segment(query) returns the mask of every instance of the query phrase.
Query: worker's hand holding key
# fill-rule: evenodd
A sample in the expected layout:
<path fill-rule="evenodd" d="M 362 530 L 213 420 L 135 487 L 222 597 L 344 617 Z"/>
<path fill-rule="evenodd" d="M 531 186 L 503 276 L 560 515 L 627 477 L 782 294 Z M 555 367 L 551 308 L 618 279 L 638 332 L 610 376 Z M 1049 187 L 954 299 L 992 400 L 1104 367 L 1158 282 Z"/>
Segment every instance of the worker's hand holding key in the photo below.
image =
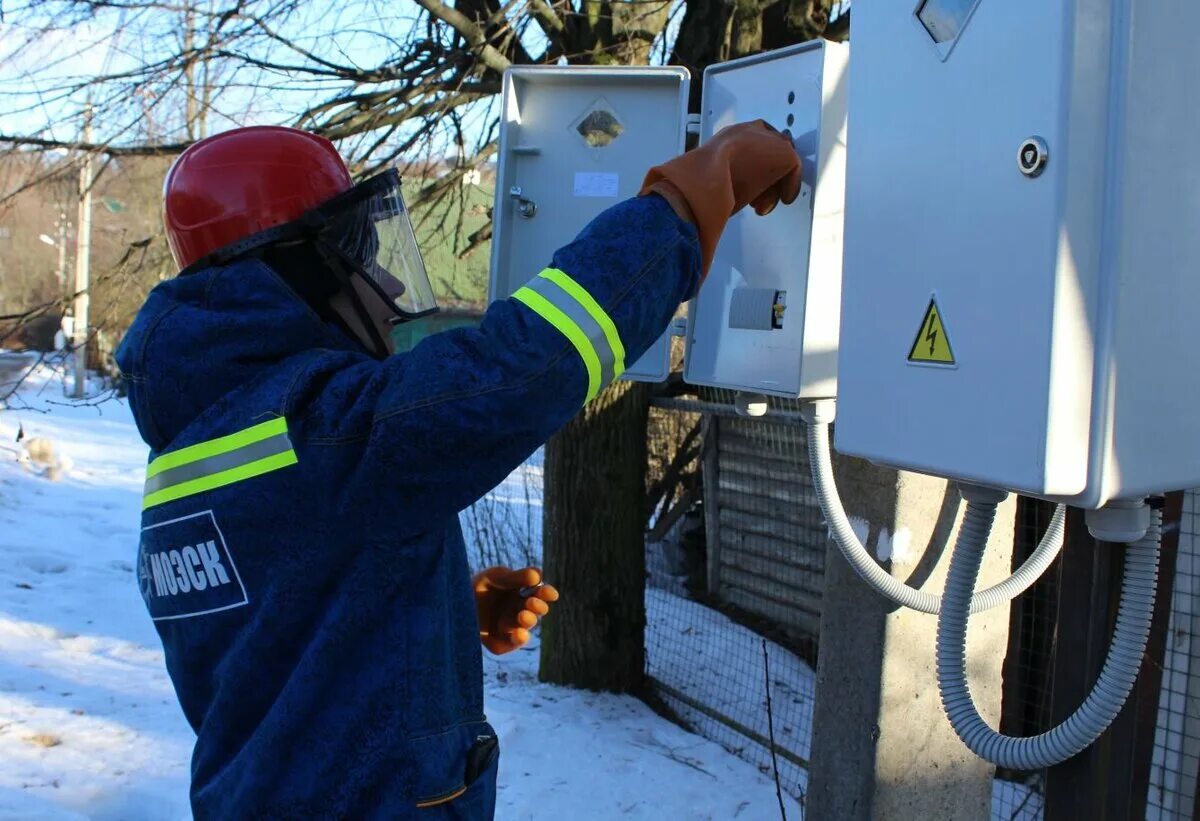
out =
<path fill-rule="evenodd" d="M 475 575 L 473 585 L 482 644 L 493 654 L 500 655 L 516 650 L 528 643 L 531 629 L 549 612 L 549 604 L 558 600 L 559 594 L 555 588 L 543 583 L 540 570 L 532 567 L 516 570 L 505 567 L 491 567 Z"/>

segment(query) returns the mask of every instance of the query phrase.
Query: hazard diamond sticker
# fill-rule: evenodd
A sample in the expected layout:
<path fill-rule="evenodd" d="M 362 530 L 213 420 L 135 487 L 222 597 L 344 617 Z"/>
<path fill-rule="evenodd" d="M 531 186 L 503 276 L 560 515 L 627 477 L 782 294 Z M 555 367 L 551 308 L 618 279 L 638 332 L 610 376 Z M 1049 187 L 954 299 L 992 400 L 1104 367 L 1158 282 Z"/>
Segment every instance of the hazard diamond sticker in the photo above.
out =
<path fill-rule="evenodd" d="M 953 366 L 956 362 L 946 331 L 943 317 L 935 298 L 931 299 L 908 355 L 908 362 L 914 364 L 927 364 Z"/>

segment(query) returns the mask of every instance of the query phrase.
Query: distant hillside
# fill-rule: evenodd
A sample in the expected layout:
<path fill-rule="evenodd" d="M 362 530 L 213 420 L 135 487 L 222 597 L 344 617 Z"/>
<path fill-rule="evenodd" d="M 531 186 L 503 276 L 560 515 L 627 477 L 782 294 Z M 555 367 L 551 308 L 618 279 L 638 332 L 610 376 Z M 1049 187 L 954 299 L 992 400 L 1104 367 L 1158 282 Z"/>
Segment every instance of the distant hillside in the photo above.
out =
<path fill-rule="evenodd" d="M 63 298 L 70 292 L 74 267 L 77 173 L 69 168 L 54 174 L 54 158 L 30 152 L 0 153 L 0 316 L 16 314 Z M 161 217 L 162 181 L 171 159 L 157 158 L 127 158 L 103 164 L 94 192 L 91 268 L 93 281 L 92 324 L 104 327 L 119 337 L 154 284 L 175 273 L 162 236 Z M 442 204 L 414 211 L 415 229 L 438 297 L 446 304 L 484 307 L 486 303 L 489 248 L 486 243 L 461 260 L 458 255 L 470 244 L 469 236 L 486 224 L 492 201 L 494 169 L 487 165 L 468 181 L 453 187 Z M 427 182 L 449 171 L 452 165 L 438 160 L 400 166 L 409 199 Z M 140 244 L 131 252 L 130 243 Z"/>
<path fill-rule="evenodd" d="M 437 296 L 445 305 L 469 305 L 483 308 L 487 301 L 490 245 L 485 243 L 460 260 L 459 254 L 469 246 L 471 234 L 486 225 L 493 198 L 493 184 L 460 186 L 439 205 L 414 211 L 414 227 L 424 260 Z"/>

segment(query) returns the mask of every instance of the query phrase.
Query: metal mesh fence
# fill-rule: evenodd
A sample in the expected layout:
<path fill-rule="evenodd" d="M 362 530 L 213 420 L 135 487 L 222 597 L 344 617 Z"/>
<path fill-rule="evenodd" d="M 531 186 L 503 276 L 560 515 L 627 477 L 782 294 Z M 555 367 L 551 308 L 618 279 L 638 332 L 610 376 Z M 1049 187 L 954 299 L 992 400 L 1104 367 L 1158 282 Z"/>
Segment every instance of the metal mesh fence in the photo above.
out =
<path fill-rule="evenodd" d="M 703 408 L 703 497 L 661 538 L 647 544 L 647 667 L 652 698 L 665 711 L 696 732 L 718 742 L 769 773 L 778 765 L 782 788 L 801 802 L 806 791 L 825 550 L 824 527 L 809 478 L 805 435 L 793 403 L 773 401 L 768 420 L 742 419 L 735 414 L 731 392 L 705 391 L 699 403 L 662 403 L 655 415 L 689 416 L 676 408 Z"/>
<path fill-rule="evenodd" d="M 731 391 L 706 391 L 699 402 L 662 402 L 663 412 L 681 417 L 683 408 L 703 408 L 703 502 L 661 540 L 647 543 L 647 665 L 653 698 L 674 718 L 769 772 L 775 747 L 783 788 L 803 803 L 807 780 L 827 530 L 811 483 L 805 431 L 795 403 L 773 400 L 766 419 L 739 418 Z M 1004 730 L 1029 735 L 1047 727 L 1050 714 L 1050 674 L 1058 593 L 1057 563 L 1013 608 L 1005 675 Z M 993 819 L 1038 819 L 1042 818 L 1044 773 L 999 773 L 993 796 Z M 1052 505 L 1021 499 L 1013 562 L 1021 563 L 1035 547 L 1051 516 Z"/>
<path fill-rule="evenodd" d="M 1031 736 L 1048 729 L 1051 723 L 1051 675 L 1055 644 L 1061 560 L 1056 560 L 1042 577 L 1010 606 L 1009 641 L 1003 669 L 1004 687 L 1002 695 L 1001 732 L 1015 736 Z M 1043 815 L 1045 772 L 1008 771 L 1001 769 L 997 773 L 993 795 L 992 818 L 998 820 L 1041 819 Z M 1048 525 L 1054 509 L 1051 504 L 1022 497 L 1018 499 L 1012 565 L 1015 570 L 1032 554 Z"/>
<path fill-rule="evenodd" d="M 1200 493 L 1193 490 L 1184 494 L 1170 599 L 1160 599 L 1158 607 L 1169 607 L 1167 632 L 1161 660 L 1161 677 L 1152 729 L 1140 724 L 1137 734 L 1154 731 L 1144 815 L 1148 820 L 1196 818 L 1197 780 L 1200 756 L 1200 643 L 1194 639 L 1200 626 L 1197 598 L 1200 594 L 1200 519 Z M 1005 689 L 1001 731 L 1024 737 L 1046 731 L 1052 723 L 1052 687 L 1058 651 L 1083 639 L 1059 620 L 1059 598 L 1064 586 L 1060 558 L 1037 584 L 1012 604 L 1009 648 L 1005 666 Z M 1047 772 L 1027 773 L 999 771 L 993 809 L 993 818 L 1042 818 Z M 1022 499 L 1014 564 L 1026 556 L 1051 514 L 1051 505 Z M 1108 792 L 1103 782 L 1111 775 L 1096 763 L 1082 782 L 1102 794 Z M 1073 799 L 1059 797 L 1052 818 L 1072 814 Z M 1083 547 L 1096 550 L 1097 546 L 1087 538 Z M 1167 519 L 1165 532 L 1175 526 Z"/>
<path fill-rule="evenodd" d="M 1156 721 L 1154 747 L 1150 773 L 1146 817 L 1153 820 L 1194 818 L 1197 810 L 1197 776 L 1200 769 L 1200 605 L 1200 493 L 1194 490 L 1184 495 L 1180 527 L 1175 580 L 1163 661 L 1162 682 Z"/>
<path fill-rule="evenodd" d="M 498 565 L 511 567 L 542 566 L 543 449 L 539 450 L 492 491 L 461 514 L 461 518 L 471 566 L 475 569 Z"/>

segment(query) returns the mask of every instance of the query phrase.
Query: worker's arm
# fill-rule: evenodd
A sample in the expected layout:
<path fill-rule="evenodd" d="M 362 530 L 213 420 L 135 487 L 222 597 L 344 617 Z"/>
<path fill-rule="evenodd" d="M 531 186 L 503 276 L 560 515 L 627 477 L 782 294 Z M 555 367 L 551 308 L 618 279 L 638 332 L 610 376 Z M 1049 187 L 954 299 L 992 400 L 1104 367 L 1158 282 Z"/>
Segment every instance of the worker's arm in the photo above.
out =
<path fill-rule="evenodd" d="M 530 283 L 513 297 L 493 303 L 478 328 L 453 329 L 428 337 L 407 353 L 358 367 L 376 369 L 357 391 L 358 403 L 371 403 L 370 437 L 361 466 L 374 482 L 385 481 L 403 507 L 435 520 L 463 509 L 489 491 L 577 413 L 624 368 L 640 357 L 668 326 L 681 302 L 692 296 L 700 280 L 700 252 L 695 228 L 680 218 L 661 196 L 648 196 L 622 202 L 597 217 L 577 239 L 554 254 L 546 272 L 530 271 Z"/>
<path fill-rule="evenodd" d="M 558 251 L 543 271 L 529 271 L 530 281 L 511 297 L 492 304 L 479 328 L 451 330 L 429 337 L 408 353 L 344 369 L 324 384 L 322 393 L 350 404 L 338 417 L 340 432 L 325 442 L 360 441 L 368 432 L 357 475 L 416 514 L 414 526 L 458 512 L 488 492 L 637 359 L 665 331 L 681 302 L 694 295 L 727 219 L 747 204 L 764 214 L 779 201 L 792 202 L 799 193 L 799 160 L 790 140 L 759 121 L 728 128 L 699 148 L 650 171 L 641 197 L 617 204 L 600 215 L 571 243 Z"/>

